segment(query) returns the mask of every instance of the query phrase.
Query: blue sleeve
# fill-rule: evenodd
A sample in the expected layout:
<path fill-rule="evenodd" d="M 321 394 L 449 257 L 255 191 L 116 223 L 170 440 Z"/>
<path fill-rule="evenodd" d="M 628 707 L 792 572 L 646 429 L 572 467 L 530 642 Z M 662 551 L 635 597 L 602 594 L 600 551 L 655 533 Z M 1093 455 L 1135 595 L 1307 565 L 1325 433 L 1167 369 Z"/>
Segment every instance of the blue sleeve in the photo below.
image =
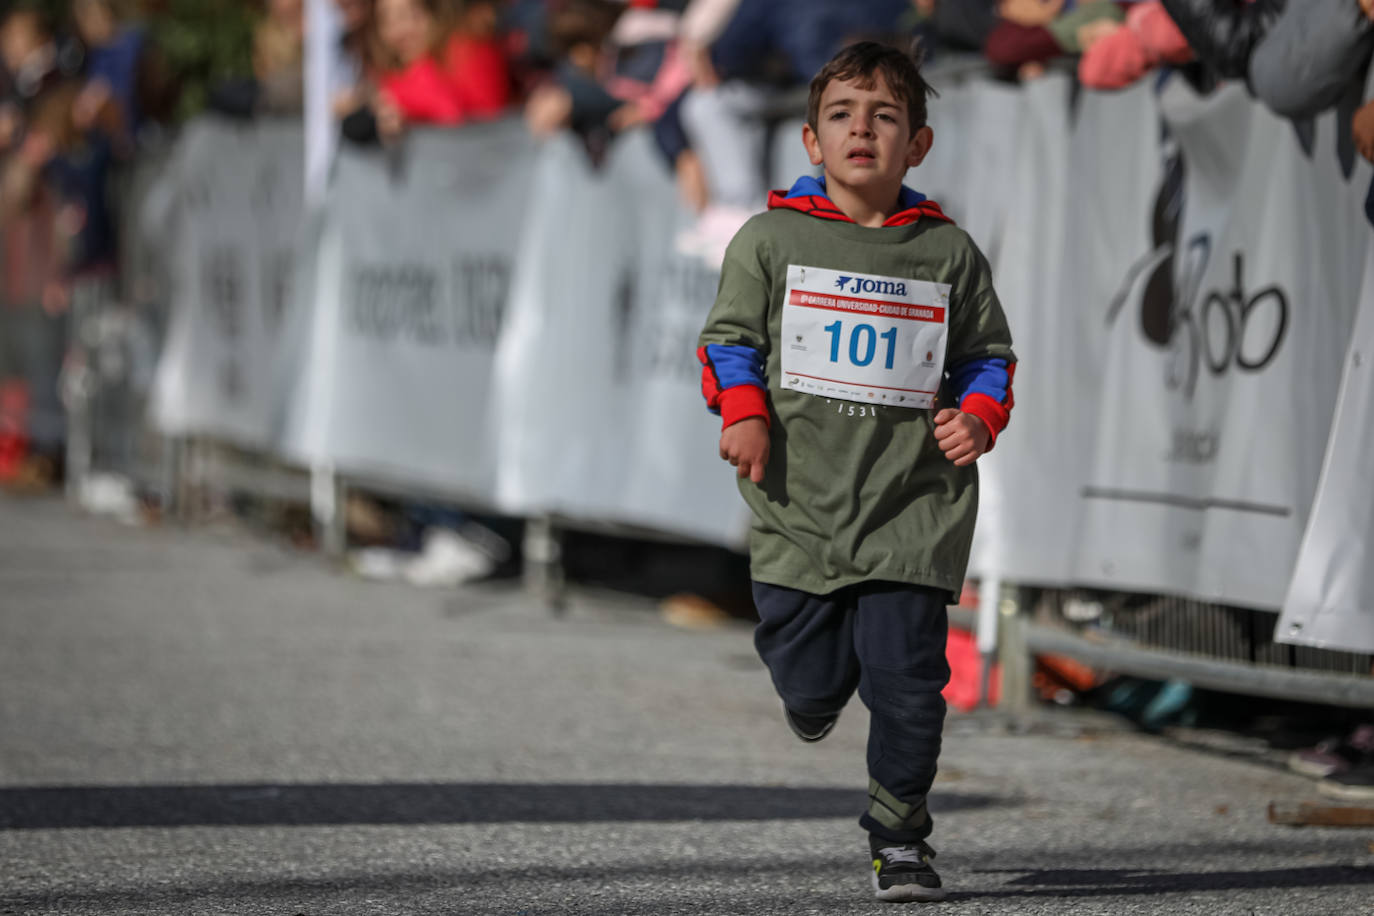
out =
<path fill-rule="evenodd" d="M 701 355 L 706 373 L 703 383 L 703 392 L 713 409 L 718 409 L 718 399 L 721 393 L 728 389 L 744 385 L 755 387 L 763 390 L 767 389 L 763 368 L 764 362 L 762 354 L 752 347 L 740 345 L 707 345 L 701 348 Z"/>
<path fill-rule="evenodd" d="M 1002 358 L 972 358 L 952 367 L 949 374 L 955 405 L 961 404 L 968 395 L 976 393 L 986 395 L 999 404 L 1006 403 L 1010 387 L 1009 362 Z"/>

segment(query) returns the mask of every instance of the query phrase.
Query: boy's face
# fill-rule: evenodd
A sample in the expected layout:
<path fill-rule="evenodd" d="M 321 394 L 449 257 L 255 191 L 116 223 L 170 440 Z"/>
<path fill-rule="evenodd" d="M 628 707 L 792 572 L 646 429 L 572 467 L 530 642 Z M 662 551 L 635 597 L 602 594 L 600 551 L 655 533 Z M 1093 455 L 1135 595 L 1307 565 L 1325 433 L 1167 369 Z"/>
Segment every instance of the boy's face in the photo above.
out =
<path fill-rule="evenodd" d="M 906 104 L 895 97 L 880 74 L 876 74 L 870 89 L 860 88 L 856 80 L 832 81 L 824 89 L 820 100 L 816 128 L 806 125 L 803 137 L 812 165 L 823 165 L 828 183 L 837 183 L 858 192 L 896 193 L 907 170 L 920 164 L 933 144 L 933 134 L 929 126 L 912 133 Z"/>

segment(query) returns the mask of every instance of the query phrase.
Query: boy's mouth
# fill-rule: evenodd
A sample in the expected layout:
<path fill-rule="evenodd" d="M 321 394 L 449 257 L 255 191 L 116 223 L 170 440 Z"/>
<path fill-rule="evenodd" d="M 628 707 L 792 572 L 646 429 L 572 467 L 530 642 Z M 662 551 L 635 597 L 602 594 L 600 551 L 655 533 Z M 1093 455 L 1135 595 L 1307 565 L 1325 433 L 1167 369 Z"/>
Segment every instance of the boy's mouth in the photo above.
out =
<path fill-rule="evenodd" d="M 846 157 L 849 161 L 864 163 L 872 162 L 875 158 L 875 154 L 871 149 L 863 147 L 858 147 L 849 151 Z"/>

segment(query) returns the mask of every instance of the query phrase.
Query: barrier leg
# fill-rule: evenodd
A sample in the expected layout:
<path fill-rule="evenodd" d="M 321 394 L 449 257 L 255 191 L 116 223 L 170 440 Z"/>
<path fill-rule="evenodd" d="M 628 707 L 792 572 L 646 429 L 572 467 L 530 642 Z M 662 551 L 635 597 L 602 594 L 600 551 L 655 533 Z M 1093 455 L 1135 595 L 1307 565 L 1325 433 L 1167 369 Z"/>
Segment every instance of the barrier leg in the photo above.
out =
<path fill-rule="evenodd" d="M 991 673 L 998 656 L 998 625 L 1002 592 L 1002 584 L 1000 575 L 992 574 L 982 579 L 979 584 L 978 612 L 976 637 L 978 650 L 982 661 L 978 705 L 983 708 L 990 704 Z"/>
<path fill-rule="evenodd" d="M 562 537 L 551 516 L 542 516 L 527 520 L 523 545 L 524 568 L 523 573 L 526 589 L 554 613 L 562 613 L 566 607 L 566 594 L 564 570 L 562 562 Z"/>
<path fill-rule="evenodd" d="M 73 290 L 70 308 L 70 331 L 58 380 L 58 393 L 65 412 L 64 474 L 65 480 L 64 492 L 68 503 L 76 508 L 80 506 L 83 487 L 92 470 L 94 451 L 94 411 L 99 383 L 93 368 L 94 355 L 99 343 L 99 298 L 92 295 L 88 284 L 77 284 Z"/>
<path fill-rule="evenodd" d="M 161 466 L 158 481 L 158 499 L 163 518 L 171 519 L 180 511 L 178 501 L 180 489 L 181 455 L 182 441 L 179 437 L 169 436 L 161 436 Z"/>
<path fill-rule="evenodd" d="M 1001 707 L 1015 716 L 1027 713 L 1031 710 L 1033 662 L 1028 645 L 1026 630 L 1027 622 L 1022 610 L 1025 590 L 1020 588 L 1009 589 L 998 605 L 1000 622 L 998 643 L 1002 674 L 1001 695 Z"/>
<path fill-rule="evenodd" d="M 323 553 L 328 557 L 338 558 L 343 556 L 347 547 L 346 484 L 342 477 L 329 466 L 316 466 L 311 469 L 311 511 L 316 526 L 317 540 Z"/>
<path fill-rule="evenodd" d="M 181 437 L 177 439 L 175 478 L 176 484 L 176 496 L 174 502 L 176 509 L 175 518 L 183 525 L 191 523 L 195 514 L 195 503 L 198 486 L 197 475 L 197 443 L 190 437 Z"/>
<path fill-rule="evenodd" d="M 70 399 L 67 408 L 67 423 L 65 453 L 65 493 L 68 503 L 73 506 L 80 506 L 83 485 L 92 471 L 93 447 L 92 415 L 89 398 L 81 394 Z"/>

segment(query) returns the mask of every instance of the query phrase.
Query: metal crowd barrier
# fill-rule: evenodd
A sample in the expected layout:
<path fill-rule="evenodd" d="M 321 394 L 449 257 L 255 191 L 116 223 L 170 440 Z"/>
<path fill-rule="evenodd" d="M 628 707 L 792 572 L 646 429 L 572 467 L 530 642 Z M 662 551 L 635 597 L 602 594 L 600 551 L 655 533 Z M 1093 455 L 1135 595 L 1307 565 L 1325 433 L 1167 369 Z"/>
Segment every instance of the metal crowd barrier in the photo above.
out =
<path fill-rule="evenodd" d="M 122 473 L 156 497 L 168 517 L 194 524 L 203 493 L 244 493 L 282 503 L 333 505 L 317 535 L 323 551 L 340 556 L 348 546 L 343 506 L 350 489 L 445 502 L 454 494 L 428 493 L 402 482 L 316 472 L 206 437 L 168 438 L 153 431 L 145 421 L 146 397 L 167 321 L 168 293 L 164 280 L 138 263 L 126 263 L 121 284 L 91 284 L 79 290 L 73 305 L 73 355 L 63 380 L 69 411 L 69 468 L 76 493 L 91 476 L 104 472 Z M 1264 697 L 1374 709 L 1374 656 L 1293 647 L 1273 642 L 1274 613 L 1160 595 L 1005 586 L 998 609 L 1003 704 L 1011 711 L 1024 711 L 1031 702 L 1031 682 L 1036 654 L 1064 655 L 1101 669 L 1152 679 L 1181 679 L 1201 687 Z M 523 547 L 527 587 L 552 608 L 562 607 L 568 586 L 561 562 L 562 532 L 588 526 L 556 515 L 528 519 Z M 647 532 L 613 526 L 594 526 L 601 532 L 648 538 Z M 972 615 L 955 611 L 955 624 L 974 627 Z M 136 179 L 123 185 L 128 198 L 139 194 Z"/>

